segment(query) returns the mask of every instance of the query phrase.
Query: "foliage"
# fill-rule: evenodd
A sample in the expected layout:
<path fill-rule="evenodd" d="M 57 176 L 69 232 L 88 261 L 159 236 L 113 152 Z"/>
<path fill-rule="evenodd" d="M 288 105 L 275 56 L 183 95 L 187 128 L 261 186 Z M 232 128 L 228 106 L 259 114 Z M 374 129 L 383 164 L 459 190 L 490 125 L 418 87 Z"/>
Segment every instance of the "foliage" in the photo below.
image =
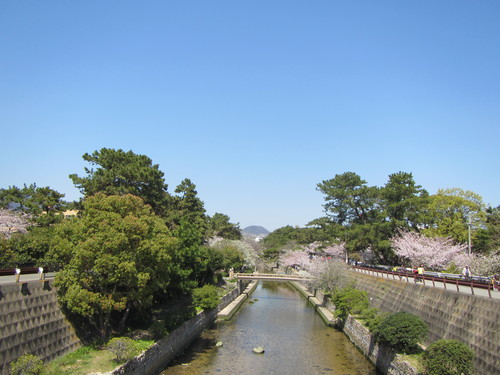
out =
<path fill-rule="evenodd" d="M 134 357 L 135 353 L 135 347 L 134 342 L 131 338 L 125 337 L 115 337 L 108 342 L 107 347 L 106 345 L 107 350 L 111 351 L 116 357 L 116 362 L 121 363 L 126 361 Z"/>
<path fill-rule="evenodd" d="M 387 184 L 381 188 L 367 185 L 366 181 L 353 172 L 345 172 L 317 185 L 317 189 L 325 195 L 324 199 L 326 202 L 323 206 L 332 224 L 323 219 L 316 223 L 330 227 L 330 233 L 344 240 L 346 251 L 351 252 L 360 252 L 370 247 L 379 260 L 389 262 L 394 259 L 389 240 L 399 228 L 417 228 L 427 222 L 426 207 L 428 200 L 428 193 L 415 183 L 411 173 L 401 172 L 390 175 Z"/>
<path fill-rule="evenodd" d="M 350 314 L 358 314 L 360 313 L 369 307 L 369 301 L 366 292 L 355 289 L 351 287 L 348 287 L 337 291 L 333 297 L 332 301 L 335 306 L 335 316 L 341 319 L 345 319 Z"/>
<path fill-rule="evenodd" d="M 470 375 L 474 373 L 474 368 L 473 363 L 474 353 L 470 347 L 460 341 L 452 340 L 438 340 L 430 345 L 423 354 L 422 359 L 423 363 L 428 375 Z"/>
<path fill-rule="evenodd" d="M 496 254 L 500 255 L 500 205 L 494 208 L 490 207 L 486 209 L 486 228 L 478 230 L 474 239 L 472 243 L 474 252 L 480 252 L 486 254 Z"/>
<path fill-rule="evenodd" d="M 196 309 L 191 306 L 184 306 L 182 309 L 173 311 L 168 314 L 165 319 L 164 324 L 168 332 L 170 332 L 174 330 L 180 326 L 185 322 L 196 316 Z"/>
<path fill-rule="evenodd" d="M 428 192 L 419 185 L 416 184 L 411 173 L 403 172 L 400 172 L 389 175 L 389 180 L 381 190 L 381 204 L 392 227 L 391 230 L 394 233 L 401 228 L 417 230 L 423 224 L 427 223 L 426 208 L 428 204 Z"/>
<path fill-rule="evenodd" d="M 413 264 L 424 264 L 424 266 L 433 269 L 443 269 L 453 260 L 455 256 L 465 251 L 466 245 L 458 245 L 454 244 L 452 239 L 439 237 L 433 238 L 426 237 L 416 232 L 407 232 L 401 231 L 400 234 L 390 239 L 398 257 L 408 260 Z"/>
<path fill-rule="evenodd" d="M 36 375 L 40 374 L 43 368 L 43 361 L 38 357 L 34 355 L 30 354 L 25 354 L 16 360 L 11 363 L 11 375 Z"/>
<path fill-rule="evenodd" d="M 220 298 L 219 295 L 219 290 L 215 285 L 207 284 L 200 288 L 193 289 L 193 304 L 198 307 L 204 310 L 208 310 L 216 308 L 218 306 Z"/>
<path fill-rule="evenodd" d="M 152 164 L 152 160 L 148 157 L 144 155 L 138 155 L 130 151 L 126 152 L 120 149 L 117 150 L 113 149 L 103 148 L 99 151 L 95 151 L 91 154 L 86 153 L 81 157 L 97 169 L 84 167 L 87 176 L 81 177 L 76 174 L 69 175 L 75 185 L 85 197 L 89 197 L 98 193 L 102 193 L 108 195 L 123 195 L 130 194 L 141 197 L 145 203 L 151 205 L 156 214 L 163 214 L 165 211 L 168 197 L 167 192 L 167 186 L 163 178 L 164 174 L 159 168 L 158 164 Z"/>
<path fill-rule="evenodd" d="M 155 340 L 159 340 L 164 337 L 168 335 L 168 330 L 163 322 L 156 320 L 151 324 L 151 325 L 149 329 L 151 332 Z"/>
<path fill-rule="evenodd" d="M 208 219 L 209 234 L 209 238 L 214 236 L 221 237 L 226 239 L 235 240 L 240 240 L 242 237 L 241 231 L 238 224 L 231 224 L 229 216 L 220 213 L 216 213 Z"/>
<path fill-rule="evenodd" d="M 28 186 L 25 184 L 23 188 L 12 186 L 6 189 L 0 189 L 0 207 L 5 208 L 14 207 L 14 209 L 30 215 L 32 221 L 38 225 L 47 226 L 61 221 L 63 215 L 59 215 L 65 208 L 67 204 L 63 201 L 64 195 L 48 187 L 38 187 L 35 183 Z"/>
<path fill-rule="evenodd" d="M 325 180 L 321 183 L 317 184 L 317 189 L 325 195 L 324 199 L 326 202 L 324 206 L 325 211 L 330 218 L 335 222 L 342 225 L 353 223 L 367 223 L 375 210 L 376 206 L 377 188 L 367 186 L 366 181 L 354 172 L 345 172 L 329 180 Z"/>
<path fill-rule="evenodd" d="M 230 242 L 222 241 L 214 244 L 214 249 L 222 255 L 222 264 L 224 269 L 228 270 L 232 267 L 236 272 L 242 269 L 245 263 L 245 259 L 243 254 L 241 250 L 235 245 Z"/>
<path fill-rule="evenodd" d="M 169 197 L 169 209 L 167 218 L 168 223 L 175 228 L 176 226 L 180 225 L 181 221 L 187 221 L 192 225 L 197 227 L 203 237 L 207 230 L 207 217 L 205 213 L 204 203 L 197 195 L 196 185 L 186 178 L 176 187 L 175 191 L 176 195 Z"/>
<path fill-rule="evenodd" d="M 123 328 L 129 310 L 135 307 L 146 308 L 152 304 L 154 293 L 168 288 L 174 267 L 171 262 L 173 253 L 177 246 L 177 241 L 170 233 L 163 220 L 156 216 L 141 198 L 130 195 L 120 196 L 107 196 L 100 193 L 84 200 L 82 217 L 62 222 L 56 227 L 51 253 L 51 257 L 66 265 L 56 276 L 57 290 L 62 304 L 71 311 L 84 317 L 98 329 L 103 340 L 109 333 L 111 313 L 115 312 L 121 319 L 119 329 Z"/>
<path fill-rule="evenodd" d="M 476 239 L 476 234 L 480 229 L 485 227 L 486 221 L 485 205 L 481 196 L 471 191 L 467 191 L 459 188 L 452 188 L 450 189 L 441 189 L 434 195 L 430 197 L 429 212 L 433 220 L 432 225 L 424 231 L 425 235 L 440 237 L 449 237 L 459 243 L 467 243 L 468 239 L 468 224 L 470 219 L 473 244 Z"/>
<path fill-rule="evenodd" d="M 54 232 L 54 227 L 52 226 L 44 227 L 34 226 L 29 228 L 27 233 L 20 235 L 15 235 L 10 238 L 9 243 L 10 248 L 15 252 L 15 260 L 18 264 L 27 263 L 35 263 L 39 265 L 46 265 L 51 263 L 50 259 L 47 255 L 49 251 Z"/>
<path fill-rule="evenodd" d="M 377 341 L 390 345 L 394 349 L 398 352 L 408 354 L 418 351 L 418 343 L 425 339 L 428 329 L 427 324 L 419 317 L 413 314 L 402 311 L 397 313 L 391 314 L 380 322 L 375 330 L 374 334 Z"/>
<path fill-rule="evenodd" d="M 373 307 L 369 307 L 361 312 L 360 314 L 360 318 L 364 321 L 366 327 L 372 332 L 376 331 L 377 328 L 381 321 L 386 318 L 387 314 L 386 313 L 382 313 L 377 309 Z"/>

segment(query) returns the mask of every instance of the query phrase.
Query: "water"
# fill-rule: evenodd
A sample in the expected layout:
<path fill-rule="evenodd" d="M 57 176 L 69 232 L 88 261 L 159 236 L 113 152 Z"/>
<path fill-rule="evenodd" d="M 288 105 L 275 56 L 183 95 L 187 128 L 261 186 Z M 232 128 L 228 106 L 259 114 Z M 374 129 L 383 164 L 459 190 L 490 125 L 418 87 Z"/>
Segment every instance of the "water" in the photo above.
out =
<path fill-rule="evenodd" d="M 326 325 L 315 311 L 301 295 L 286 283 L 261 282 L 248 301 L 254 302 L 245 304 L 231 321 L 217 323 L 213 329 L 206 330 L 184 355 L 174 361 L 161 375 L 238 374 L 285 374 L 289 375 L 327 374 L 334 375 L 361 374 L 377 375 L 373 366 L 353 345 L 343 333 Z M 265 354 L 254 354 L 252 349 L 261 345 L 265 350 Z M 218 341 L 223 343 L 223 347 L 215 347 Z"/>

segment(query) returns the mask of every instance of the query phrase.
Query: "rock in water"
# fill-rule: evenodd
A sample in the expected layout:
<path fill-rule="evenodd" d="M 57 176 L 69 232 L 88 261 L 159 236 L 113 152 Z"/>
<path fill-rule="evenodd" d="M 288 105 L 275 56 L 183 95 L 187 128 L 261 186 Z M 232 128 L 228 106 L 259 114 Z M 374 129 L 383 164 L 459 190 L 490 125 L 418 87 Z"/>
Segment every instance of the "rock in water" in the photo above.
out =
<path fill-rule="evenodd" d="M 260 347 L 253 348 L 253 352 L 257 354 L 261 354 L 265 352 L 264 348 L 259 346 Z"/>

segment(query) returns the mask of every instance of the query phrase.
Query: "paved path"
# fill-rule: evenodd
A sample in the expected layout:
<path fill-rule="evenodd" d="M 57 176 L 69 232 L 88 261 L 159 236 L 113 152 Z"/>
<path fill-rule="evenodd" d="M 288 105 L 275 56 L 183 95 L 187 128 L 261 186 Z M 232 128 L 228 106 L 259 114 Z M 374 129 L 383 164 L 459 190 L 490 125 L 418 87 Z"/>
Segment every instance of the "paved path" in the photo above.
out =
<path fill-rule="evenodd" d="M 430 287 L 434 287 L 448 290 L 453 292 L 457 292 L 457 286 L 452 283 L 445 283 L 441 281 L 435 280 L 433 285 L 433 281 L 428 279 L 423 282 L 417 282 L 416 284 Z M 487 289 L 483 288 L 478 288 L 476 287 L 472 289 L 470 286 L 462 285 L 458 285 L 458 292 L 467 294 L 471 294 L 482 297 L 490 298 L 490 296 Z M 415 283 L 413 278 L 409 278 L 407 282 L 404 276 L 401 281 L 400 281 L 398 276 L 393 277 L 393 275 L 389 274 L 378 273 L 378 275 L 376 271 L 366 271 L 361 269 L 357 269 L 353 268 L 353 271 L 371 275 L 377 277 L 381 277 L 386 279 L 393 280 L 399 282 L 405 282 Z M 500 292 L 496 290 L 490 290 L 491 298 L 500 299 Z"/>
<path fill-rule="evenodd" d="M 21 274 L 20 277 L 20 282 L 25 282 L 29 281 L 38 280 L 40 279 L 39 275 L 35 273 L 36 274 Z M 9 284 L 16 283 L 16 279 L 15 275 L 7 276 L 0 276 L 0 284 Z M 55 273 L 46 273 L 45 275 L 45 279 L 52 279 L 55 277 Z"/>

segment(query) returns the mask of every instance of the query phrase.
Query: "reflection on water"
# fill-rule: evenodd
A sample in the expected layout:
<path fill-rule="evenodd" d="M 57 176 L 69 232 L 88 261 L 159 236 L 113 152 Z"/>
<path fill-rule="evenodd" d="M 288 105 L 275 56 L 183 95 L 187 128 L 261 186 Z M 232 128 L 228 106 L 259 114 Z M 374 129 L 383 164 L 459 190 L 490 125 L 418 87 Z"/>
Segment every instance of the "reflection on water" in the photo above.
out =
<path fill-rule="evenodd" d="M 350 342 L 342 332 L 326 326 L 310 305 L 295 290 L 285 283 L 261 282 L 249 300 L 241 309 L 231 321 L 218 323 L 213 328 L 204 332 L 201 338 L 194 343 L 184 355 L 173 362 L 170 367 L 163 371 L 161 375 L 230 374 L 329 374 L 333 375 L 356 374 L 376 374 L 375 369 L 366 359 Z M 254 354 L 251 349 L 261 345 L 265 350 L 265 354 Z M 214 346 L 219 340 L 223 343 L 222 347 Z"/>

